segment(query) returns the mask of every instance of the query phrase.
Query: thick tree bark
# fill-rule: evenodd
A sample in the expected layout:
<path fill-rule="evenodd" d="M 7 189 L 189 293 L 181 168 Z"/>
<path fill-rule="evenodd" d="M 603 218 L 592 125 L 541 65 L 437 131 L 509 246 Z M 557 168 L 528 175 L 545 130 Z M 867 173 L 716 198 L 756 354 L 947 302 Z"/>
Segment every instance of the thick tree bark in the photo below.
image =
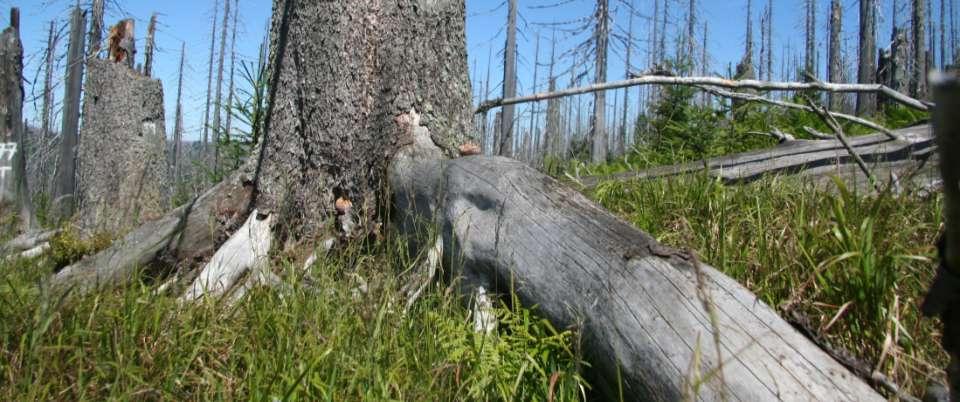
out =
<path fill-rule="evenodd" d="M 860 9 L 858 65 L 858 82 L 862 84 L 870 84 L 876 82 L 876 61 L 877 57 L 876 44 L 876 0 L 860 0 Z M 869 115 L 876 112 L 876 94 L 862 93 L 857 95 L 857 114 L 862 115 Z"/>
<path fill-rule="evenodd" d="M 84 66 L 84 51 L 83 34 L 85 23 L 85 19 L 79 7 L 75 7 L 72 12 L 65 86 L 65 93 L 63 101 L 62 122 L 60 137 L 60 154 L 57 185 L 54 194 L 54 203 L 61 217 L 69 217 L 73 212 L 75 202 L 74 198 L 76 190 L 76 148 L 78 143 L 80 111 L 80 103 Z"/>
<path fill-rule="evenodd" d="M 609 0 L 598 0 L 595 12 L 595 28 L 594 32 L 595 46 L 595 56 L 594 79 L 595 84 L 600 84 L 606 82 L 607 76 L 607 60 L 609 33 Z M 606 102 L 605 91 L 594 92 L 594 106 L 591 118 L 592 162 L 597 163 L 606 163 L 608 150 L 606 125 L 605 121 L 606 113 Z"/>
<path fill-rule="evenodd" d="M 78 189 L 82 228 L 92 232 L 121 233 L 144 222 L 156 219 L 167 211 L 169 197 L 165 145 L 165 124 L 161 81 L 142 76 L 122 63 L 96 59 L 90 61 L 85 91 L 88 101 L 84 103 L 83 139 L 78 152 L 79 184 Z"/>
<path fill-rule="evenodd" d="M 517 0 L 508 0 L 507 35 L 504 50 L 503 86 L 502 90 L 503 96 L 516 95 L 517 77 L 517 62 L 516 58 L 517 54 L 516 34 L 517 26 Z M 504 107 L 500 123 L 500 136 L 496 146 L 495 154 L 503 156 L 512 157 L 514 153 L 513 147 L 514 141 L 513 137 L 515 114 L 515 107 Z"/>
<path fill-rule="evenodd" d="M 662 245 L 586 199 L 583 195 L 516 161 L 500 158 L 470 157 L 450 161 L 437 158 L 439 152 L 416 148 L 429 141 L 417 141 L 392 164 L 390 180 L 403 229 L 427 222 L 441 227 L 443 259 L 450 277 L 458 277 L 462 293 L 484 288 L 498 295 L 513 292 L 524 305 L 532 305 L 557 328 L 577 328 L 590 369 L 585 373 L 599 394 L 613 401 L 621 396 L 634 400 L 805 400 L 823 398 L 842 400 L 882 400 L 878 394 L 803 336 L 742 286 L 688 254 Z"/>
<path fill-rule="evenodd" d="M 372 0 L 345 2 L 300 2 L 293 0 L 275 0 L 271 56 L 271 98 L 259 175 L 256 207 L 265 213 L 276 213 L 279 241 L 318 235 L 333 216 L 334 201 L 339 198 L 350 200 L 362 223 L 355 230 L 375 230 L 377 194 L 384 182 L 386 160 L 411 136 L 412 127 L 428 126 L 434 141 L 453 156 L 471 125 L 469 80 L 467 74 L 464 2 L 455 0 L 406 0 L 384 3 Z"/>
<path fill-rule="evenodd" d="M 11 8 L 10 13 L 10 26 L 0 33 L 0 101 L 0 142 L 16 144 L 16 151 L 11 155 L 7 151 L 7 157 L 13 157 L 11 171 L 0 170 L 0 185 L 7 185 L 7 182 L 12 181 L 13 193 L 13 200 L 20 222 L 20 228 L 24 233 L 37 227 L 30 193 L 27 184 L 26 156 L 28 152 L 26 138 L 26 128 L 24 124 L 23 111 L 24 92 L 23 87 L 23 55 L 24 51 L 20 37 L 19 8 Z M 5 189 L 0 188 L 0 194 Z"/>

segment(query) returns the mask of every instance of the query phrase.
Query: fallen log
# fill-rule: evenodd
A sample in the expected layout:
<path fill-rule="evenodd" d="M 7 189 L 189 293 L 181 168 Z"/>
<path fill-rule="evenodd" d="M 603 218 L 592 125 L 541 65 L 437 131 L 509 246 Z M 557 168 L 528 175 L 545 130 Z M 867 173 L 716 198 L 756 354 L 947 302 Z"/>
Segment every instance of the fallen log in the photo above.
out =
<path fill-rule="evenodd" d="M 824 167 L 840 168 L 847 164 L 855 163 L 853 158 L 844 145 L 837 139 L 830 140 L 807 140 L 785 141 L 772 148 L 756 150 L 688 163 L 658 167 L 637 171 L 617 173 L 612 175 L 584 177 L 579 179 L 580 183 L 587 187 L 592 187 L 606 180 L 622 180 L 645 179 L 703 172 L 730 184 L 751 182 L 770 174 L 799 174 L 806 170 Z M 928 154 L 922 151 L 935 147 L 929 124 L 893 131 L 900 140 L 892 140 L 884 134 L 876 134 L 848 138 L 849 146 L 869 165 L 885 164 L 900 161 L 919 159 L 925 159 Z"/>
<path fill-rule="evenodd" d="M 272 242 L 271 224 L 272 220 L 270 216 L 260 217 L 255 210 L 248 218 L 245 224 L 232 235 L 228 241 L 221 246 L 199 274 L 180 300 L 192 301 L 205 296 L 219 297 L 228 293 L 237 285 L 243 276 L 252 272 L 255 277 L 258 272 L 262 271 L 268 262 L 268 255 Z"/>
<path fill-rule="evenodd" d="M 51 279 L 51 286 L 55 289 L 71 289 L 76 293 L 83 293 L 103 287 L 121 286 L 137 279 L 135 272 L 165 261 L 173 265 L 194 262 L 212 254 L 216 247 L 238 223 L 246 217 L 253 186 L 250 171 L 251 164 L 247 165 L 188 204 L 180 207 L 155 220 L 142 225 L 114 243 L 107 249 L 86 258 L 57 272 Z"/>
<path fill-rule="evenodd" d="M 390 181 L 402 228 L 416 227 L 416 222 L 431 222 L 442 231 L 444 264 L 450 278 L 457 278 L 462 293 L 471 294 L 482 288 L 499 295 L 512 291 L 525 306 L 538 306 L 538 312 L 558 328 L 575 328 L 582 337 L 582 349 L 592 366 L 588 374 L 602 393 L 614 400 L 619 394 L 630 400 L 728 399 L 733 400 L 882 400 L 875 391 L 797 331 L 741 285 L 711 267 L 698 263 L 692 255 L 662 246 L 651 237 L 594 204 L 579 193 L 517 161 L 496 157 L 469 157 L 446 161 L 419 151 L 400 154 L 390 169 Z"/>

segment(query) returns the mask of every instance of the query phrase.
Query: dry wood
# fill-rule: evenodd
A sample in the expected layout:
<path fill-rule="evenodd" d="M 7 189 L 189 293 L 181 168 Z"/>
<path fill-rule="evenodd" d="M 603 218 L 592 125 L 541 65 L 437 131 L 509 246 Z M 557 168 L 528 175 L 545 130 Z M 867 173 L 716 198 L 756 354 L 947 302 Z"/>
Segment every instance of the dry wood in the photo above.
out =
<path fill-rule="evenodd" d="M 131 68 L 133 68 L 136 50 L 135 47 L 135 39 L 134 35 L 135 24 L 133 19 L 126 19 L 120 21 L 111 28 L 107 39 L 108 47 L 109 60 L 115 63 L 122 63 Z"/>
<path fill-rule="evenodd" d="M 269 216 L 260 216 L 255 209 L 249 216 L 245 224 L 238 229 L 217 251 L 196 278 L 180 300 L 190 301 L 196 300 L 204 296 L 219 297 L 224 295 L 231 291 L 245 275 L 249 274 L 255 277 L 259 277 L 261 272 L 266 272 L 269 253 L 272 243 L 271 223 L 273 219 Z"/>
<path fill-rule="evenodd" d="M 828 126 L 835 134 L 837 139 L 844 147 L 878 192 L 881 190 L 880 185 L 860 155 L 850 144 L 840 125 L 827 110 L 823 107 L 814 103 L 811 99 L 806 98 L 807 103 Z"/>
<path fill-rule="evenodd" d="M 930 111 L 931 104 L 907 96 L 893 90 L 881 84 L 845 84 L 814 82 L 772 82 L 756 80 L 731 80 L 718 77 L 681 77 L 654 75 L 647 75 L 619 81 L 573 88 L 547 93 L 539 93 L 520 97 L 505 99 L 496 99 L 485 101 L 476 108 L 475 113 L 482 113 L 496 107 L 541 101 L 556 98 L 607 90 L 643 85 L 705 85 L 731 89 L 747 89 L 771 91 L 799 91 L 812 90 L 832 92 L 861 92 L 880 93 L 906 106 L 923 111 Z"/>
<path fill-rule="evenodd" d="M 152 76 L 155 45 L 155 39 L 157 19 L 157 14 L 153 13 L 149 21 L 146 39 L 144 62 L 142 74 L 147 77 L 151 77 Z"/>
<path fill-rule="evenodd" d="M 245 218 L 252 191 L 251 168 L 247 166 L 207 191 L 192 202 L 168 213 L 159 219 L 145 224 L 127 234 L 123 239 L 116 241 L 107 249 L 63 269 L 52 278 L 51 284 L 58 289 L 72 289 L 81 293 L 104 287 L 122 286 L 133 280 L 138 269 L 145 269 L 162 262 L 172 265 L 187 264 L 212 254 L 225 232 L 241 219 Z"/>
<path fill-rule="evenodd" d="M 582 339 L 581 347 L 592 366 L 588 374 L 601 394 L 615 399 L 622 385 L 622 395 L 649 400 L 679 400 L 685 391 L 684 380 L 690 373 L 711 373 L 694 379 L 701 383 L 697 400 L 806 400 L 827 397 L 837 400 L 881 400 L 880 395 L 804 337 L 746 289 L 709 266 L 701 264 L 702 286 L 698 286 L 696 267 L 686 254 L 666 247 L 588 200 L 582 195 L 518 161 L 493 157 L 470 157 L 453 160 L 430 159 L 439 152 L 412 151 L 398 156 L 391 168 L 390 182 L 404 228 L 415 227 L 417 222 L 431 223 L 442 229 L 444 261 L 463 294 L 501 295 L 512 290 L 524 305 L 538 305 L 538 312 L 558 328 L 576 328 Z M 709 293 L 715 324 L 700 297 L 699 288 Z M 715 373 L 722 353 L 723 384 Z M 720 350 L 710 338 L 717 337 Z"/>
<path fill-rule="evenodd" d="M 57 183 L 54 194 L 54 204 L 55 210 L 61 218 L 69 217 L 74 212 L 74 197 L 76 189 L 76 147 L 78 143 L 79 131 L 80 107 L 84 67 L 84 45 L 82 37 L 85 25 L 85 20 L 79 7 L 75 7 L 71 14 L 71 18 L 68 55 L 60 140 L 60 154 Z"/>
<path fill-rule="evenodd" d="M 772 99 L 757 95 L 745 93 L 733 92 L 707 86 L 696 86 L 701 89 L 719 96 L 747 101 L 763 103 L 782 107 L 810 112 L 815 112 L 810 106 L 781 100 Z M 867 119 L 855 116 L 837 112 L 827 111 L 833 117 L 859 124 L 885 134 L 889 137 L 894 140 L 898 139 L 896 135 L 889 129 Z"/>
<path fill-rule="evenodd" d="M 626 172 L 600 177 L 583 177 L 579 179 L 584 186 L 591 187 L 604 180 L 622 180 L 645 179 L 702 172 L 728 183 L 745 183 L 754 181 L 766 175 L 807 173 L 814 171 L 823 175 L 839 173 L 844 166 L 853 162 L 847 150 L 834 136 L 830 139 L 813 141 L 801 140 L 784 142 L 774 148 L 757 150 L 700 161 L 676 165 L 664 166 L 633 172 Z M 925 159 L 928 155 L 927 151 L 934 147 L 933 137 L 928 125 L 893 131 L 900 140 L 892 140 L 882 134 L 853 137 L 848 139 L 849 144 L 864 160 L 868 165 L 887 165 L 917 159 Z"/>

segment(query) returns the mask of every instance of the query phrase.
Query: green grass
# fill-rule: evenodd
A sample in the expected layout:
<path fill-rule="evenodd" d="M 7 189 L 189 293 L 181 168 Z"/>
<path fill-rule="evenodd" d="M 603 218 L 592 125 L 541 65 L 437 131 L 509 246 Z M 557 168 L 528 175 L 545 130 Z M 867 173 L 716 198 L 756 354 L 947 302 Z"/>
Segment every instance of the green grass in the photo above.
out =
<path fill-rule="evenodd" d="M 587 195 L 667 245 L 693 248 L 703 260 L 738 280 L 771 306 L 795 305 L 831 343 L 849 350 L 872 367 L 877 367 L 918 396 L 931 375 L 939 381 L 947 359 L 939 345 L 939 323 L 920 317 L 919 306 L 935 271 L 935 242 L 941 221 L 942 195 L 911 194 L 879 196 L 853 193 L 837 183 L 830 192 L 788 179 L 771 178 L 746 186 L 726 186 L 704 176 L 628 182 L 608 181 L 589 191 Z M 889 346 L 883 361 L 879 360 L 887 340 Z"/>
<path fill-rule="evenodd" d="M 0 400 L 91 400 L 114 399 L 206 400 L 213 399 L 292 400 L 543 400 L 578 400 L 587 386 L 577 373 L 581 364 L 573 332 L 556 330 L 528 310 L 501 306 L 497 310 L 501 325 L 493 336 L 475 334 L 465 305 L 445 287 L 436 284 L 406 315 L 397 274 L 414 263 L 402 251 L 402 241 L 389 241 L 378 245 L 349 248 L 346 252 L 316 263 L 305 277 L 291 264 L 279 264 L 289 281 L 283 290 L 260 289 L 234 305 L 207 300 L 198 304 L 181 304 L 171 296 L 154 294 L 154 288 L 142 284 L 88 296 L 50 299 L 37 287 L 49 273 L 52 262 L 43 260 L 17 261 L 0 265 Z"/>

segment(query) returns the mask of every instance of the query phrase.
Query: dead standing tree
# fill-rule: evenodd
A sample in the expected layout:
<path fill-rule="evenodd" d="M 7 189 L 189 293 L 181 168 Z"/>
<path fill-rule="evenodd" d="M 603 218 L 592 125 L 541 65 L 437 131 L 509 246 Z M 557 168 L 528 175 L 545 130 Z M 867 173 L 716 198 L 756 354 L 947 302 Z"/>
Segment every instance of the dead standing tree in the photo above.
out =
<path fill-rule="evenodd" d="M 827 80 L 830 82 L 842 82 L 842 71 L 844 67 L 841 63 L 841 45 L 842 23 L 842 5 L 840 0 L 832 0 L 830 12 L 830 29 L 828 53 L 828 76 Z M 829 94 L 829 105 L 831 110 L 840 110 L 842 102 L 842 97 L 834 94 Z"/>
<path fill-rule="evenodd" d="M 54 193 L 54 209 L 62 219 L 71 216 L 74 211 L 74 199 L 76 188 L 76 147 L 78 143 L 81 93 L 84 68 L 84 41 L 82 37 L 85 25 L 85 19 L 80 7 L 74 7 L 71 16 L 70 31 L 65 88 L 63 103 L 60 149 L 57 184 Z"/>
<path fill-rule="evenodd" d="M 877 81 L 876 73 L 877 69 L 876 62 L 877 57 L 876 44 L 876 0 L 860 0 L 859 27 L 858 75 L 858 82 L 862 84 L 869 84 Z M 857 97 L 857 115 L 870 115 L 876 112 L 876 106 L 877 98 L 875 94 L 867 93 L 859 93 Z"/>
<path fill-rule="evenodd" d="M 610 26 L 609 0 L 597 0 L 595 12 L 595 29 L 593 35 L 595 42 L 595 53 L 594 82 L 598 84 L 606 82 L 607 76 L 607 61 Z M 606 127 L 605 123 L 606 107 L 605 91 L 596 91 L 594 95 L 594 108 L 591 118 L 591 129 L 592 147 L 591 158 L 594 163 L 601 163 L 606 162 L 608 152 Z"/>
<path fill-rule="evenodd" d="M 471 121 L 465 42 L 465 9 L 463 0 L 418 0 L 303 3 L 291 0 L 276 0 L 272 32 L 270 102 L 260 151 L 244 168 L 191 203 L 136 230 L 110 248 L 56 274 L 53 289 L 92 290 L 99 286 L 117 286 L 135 278 L 136 268 L 161 259 L 178 267 L 186 286 L 173 286 L 188 298 L 229 292 L 239 281 L 268 282 L 273 273 L 263 268 L 270 244 L 313 244 L 328 236 L 355 237 L 377 232 L 382 221 L 375 205 L 394 202 L 399 230 L 415 235 L 411 227 L 426 223 L 441 229 L 439 238 L 416 243 L 440 246 L 442 260 L 465 294 L 487 289 L 495 293 L 514 291 L 522 303 L 540 305 L 540 312 L 557 327 L 577 326 L 598 392 L 609 398 L 622 394 L 656 400 L 675 400 L 695 392 L 703 399 L 729 398 L 742 400 L 807 399 L 826 394 L 839 399 L 880 400 L 879 395 L 811 343 L 743 287 L 684 252 L 668 249 L 572 190 L 515 160 L 472 156 L 452 160 Z M 689 373 L 717 373 L 722 374 L 686 379 Z M 197 258 L 211 262 L 203 267 L 192 265 Z M 226 255 L 242 256 L 229 264 Z M 322 96 L 307 96 L 323 88 Z"/>
<path fill-rule="evenodd" d="M 26 158 L 28 151 L 26 147 L 26 129 L 23 118 L 23 103 L 24 99 L 23 80 L 23 48 L 20 38 L 20 17 L 18 8 L 11 8 L 10 13 L 10 25 L 0 35 L 0 142 L 16 143 L 15 153 L 4 152 L 8 158 L 12 157 L 12 168 L 10 172 L 0 170 L 0 183 L 5 184 L 12 179 L 13 195 L 12 200 L 21 221 L 21 233 L 36 229 L 37 224 L 32 205 L 30 192 L 27 187 Z M 0 187 L 0 192 L 7 190 Z"/>
<path fill-rule="evenodd" d="M 504 49 L 504 72 L 502 92 L 504 96 L 516 96 L 517 86 L 517 46 L 516 42 L 517 20 L 517 0 L 508 0 L 507 34 Z M 503 109 L 500 124 L 500 135 L 496 143 L 494 153 L 503 156 L 512 157 L 514 152 L 513 146 L 514 140 L 513 135 L 515 119 L 515 107 L 507 107 Z"/>

